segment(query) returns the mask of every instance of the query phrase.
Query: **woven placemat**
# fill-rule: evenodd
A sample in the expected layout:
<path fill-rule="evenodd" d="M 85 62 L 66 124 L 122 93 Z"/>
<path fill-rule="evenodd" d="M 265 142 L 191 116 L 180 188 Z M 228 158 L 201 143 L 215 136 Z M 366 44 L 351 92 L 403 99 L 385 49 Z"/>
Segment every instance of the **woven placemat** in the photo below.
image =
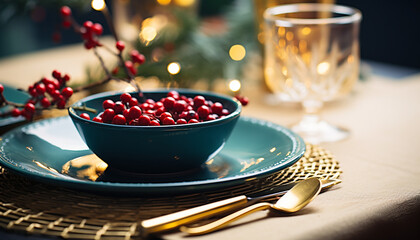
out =
<path fill-rule="evenodd" d="M 307 145 L 307 149 L 303 157 L 292 166 L 266 178 L 248 182 L 244 184 L 217 191 L 198 193 L 169 197 L 155 197 L 151 198 L 139 197 L 114 197 L 90 194 L 36 182 L 10 172 L 0 167 L 0 227 L 4 229 L 24 233 L 57 236 L 68 239 L 137 239 L 141 238 L 140 230 L 138 226 L 139 221 L 150 218 L 242 194 L 247 194 L 276 185 L 284 184 L 299 181 L 311 177 L 318 177 L 322 179 L 338 179 L 341 173 L 338 162 L 332 154 L 319 146 Z"/>

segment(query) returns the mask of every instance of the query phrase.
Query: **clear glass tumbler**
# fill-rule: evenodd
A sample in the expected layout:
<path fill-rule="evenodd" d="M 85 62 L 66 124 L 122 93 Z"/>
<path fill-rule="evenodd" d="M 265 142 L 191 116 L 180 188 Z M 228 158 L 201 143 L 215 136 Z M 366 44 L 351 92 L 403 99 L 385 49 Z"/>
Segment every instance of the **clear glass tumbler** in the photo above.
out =
<path fill-rule="evenodd" d="M 265 61 L 264 72 L 267 84 L 284 101 L 301 102 L 305 113 L 300 122 L 291 128 L 299 134 L 309 143 L 316 143 L 337 141 L 347 137 L 349 133 L 348 130 L 330 124 L 320 118 L 319 113 L 323 106 L 324 102 L 336 99 L 347 94 L 358 79 L 360 59 L 359 52 L 359 27 L 362 16 L 359 10 L 349 7 L 331 4 L 294 4 L 278 6 L 266 9 L 264 16 Z"/>

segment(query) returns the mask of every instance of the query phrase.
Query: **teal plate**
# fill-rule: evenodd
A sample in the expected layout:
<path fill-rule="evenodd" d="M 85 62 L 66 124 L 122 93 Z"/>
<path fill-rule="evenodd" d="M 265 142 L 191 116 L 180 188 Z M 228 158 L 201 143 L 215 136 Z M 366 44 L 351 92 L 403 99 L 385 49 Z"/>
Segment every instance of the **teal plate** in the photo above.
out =
<path fill-rule="evenodd" d="M 24 103 L 28 100 L 30 96 L 25 92 L 19 90 L 15 88 L 2 84 L 4 87 L 4 95 L 7 100 L 12 102 L 19 103 Z M 12 116 L 8 117 L 0 118 L 0 127 L 6 126 L 9 125 L 16 123 L 25 121 L 25 118 L 21 116 L 17 117 L 13 117 Z M 0 114 L 9 110 L 13 108 L 9 106 L 5 106 L 0 108 Z"/>
<path fill-rule="evenodd" d="M 0 165 L 30 178 L 47 183 L 90 192 L 106 194 L 153 195 L 171 195 L 214 190 L 218 190 L 268 176 L 290 166 L 300 159 L 305 151 L 305 144 L 300 137 L 288 129 L 274 123 L 247 117 L 241 117 L 221 152 L 212 159 L 206 162 L 201 168 L 190 171 L 173 174 L 149 175 L 124 172 L 108 168 L 106 164 L 90 151 L 77 132 L 69 117 L 61 117 L 31 123 L 12 130 L 4 135 L 0 143 Z"/>

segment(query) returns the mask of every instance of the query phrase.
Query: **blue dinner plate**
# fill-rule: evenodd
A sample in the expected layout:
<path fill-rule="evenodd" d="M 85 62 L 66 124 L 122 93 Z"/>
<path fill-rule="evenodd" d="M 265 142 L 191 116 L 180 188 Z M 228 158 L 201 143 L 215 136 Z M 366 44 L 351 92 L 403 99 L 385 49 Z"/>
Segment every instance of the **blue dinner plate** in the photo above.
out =
<path fill-rule="evenodd" d="M 220 190 L 224 188 L 244 183 L 251 180 L 266 177 L 290 166 L 300 159 L 305 151 L 305 144 L 300 137 L 285 127 L 269 122 L 253 118 L 241 117 L 224 147 L 214 158 L 206 162 L 201 168 L 186 172 L 171 174 L 159 174 L 149 175 L 124 172 L 108 168 L 106 164 L 89 150 L 77 132 L 69 117 L 59 117 L 40 121 L 28 124 L 15 129 L 3 135 L 0 144 L 0 164 L 4 167 L 28 177 L 42 182 L 95 193 L 114 194 L 157 195 L 171 195 L 213 190 Z M 119 139 L 111 139 L 109 140 L 122 141 Z"/>
<path fill-rule="evenodd" d="M 4 95 L 7 100 L 10 101 L 17 103 L 24 103 L 29 99 L 29 95 L 25 92 L 19 90 L 15 88 L 2 84 L 4 87 Z M 0 118 L 0 127 L 6 126 L 12 124 L 20 122 L 24 122 L 25 118 L 21 116 L 17 117 L 13 117 L 12 116 L 8 117 Z M 13 108 L 10 106 L 5 106 L 0 108 L 0 113 L 2 113 L 8 111 Z"/>

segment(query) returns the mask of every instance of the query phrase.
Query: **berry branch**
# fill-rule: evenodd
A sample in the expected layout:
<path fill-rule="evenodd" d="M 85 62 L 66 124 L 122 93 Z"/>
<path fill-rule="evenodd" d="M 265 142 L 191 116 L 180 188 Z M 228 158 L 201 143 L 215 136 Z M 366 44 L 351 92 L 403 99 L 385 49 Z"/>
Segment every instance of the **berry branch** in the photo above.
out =
<path fill-rule="evenodd" d="M 104 84 L 112 80 L 124 81 L 135 87 L 138 92 L 140 98 L 144 98 L 140 87 L 135 81 L 135 77 L 137 73 L 137 67 L 145 62 L 145 57 L 136 50 L 130 52 L 130 60 L 124 60 L 123 52 L 125 48 L 124 42 L 118 39 L 111 17 L 106 7 L 102 11 L 105 17 L 111 32 L 116 42 L 115 45 L 116 52 L 109 47 L 104 45 L 99 41 L 99 37 L 103 34 L 103 29 L 102 24 L 86 21 L 81 25 L 73 18 L 71 9 L 67 6 L 60 7 L 60 13 L 63 19 L 62 24 L 63 28 L 72 28 L 75 33 L 80 35 L 87 50 L 92 49 L 94 54 L 98 59 L 105 74 L 105 78 L 99 81 L 78 87 L 74 89 L 67 86 L 67 82 L 71 79 L 68 74 L 62 74 L 57 69 L 52 72 L 52 79 L 45 77 L 28 87 L 26 91 L 30 96 L 29 100 L 24 104 L 8 101 L 3 94 L 4 90 L 4 86 L 0 84 L 0 107 L 6 106 L 10 106 L 11 110 L 0 112 L 0 117 L 14 116 L 13 117 L 23 116 L 29 121 L 33 120 L 35 114 L 43 110 L 52 109 L 65 109 L 68 101 L 74 92 L 78 92 L 96 87 Z M 113 55 L 117 57 L 118 63 L 117 67 L 110 71 L 107 67 L 104 59 L 96 49 L 102 47 Z M 126 76 L 119 78 L 116 76 L 121 68 Z M 89 109 L 83 109 L 87 111 L 92 111 Z"/>

